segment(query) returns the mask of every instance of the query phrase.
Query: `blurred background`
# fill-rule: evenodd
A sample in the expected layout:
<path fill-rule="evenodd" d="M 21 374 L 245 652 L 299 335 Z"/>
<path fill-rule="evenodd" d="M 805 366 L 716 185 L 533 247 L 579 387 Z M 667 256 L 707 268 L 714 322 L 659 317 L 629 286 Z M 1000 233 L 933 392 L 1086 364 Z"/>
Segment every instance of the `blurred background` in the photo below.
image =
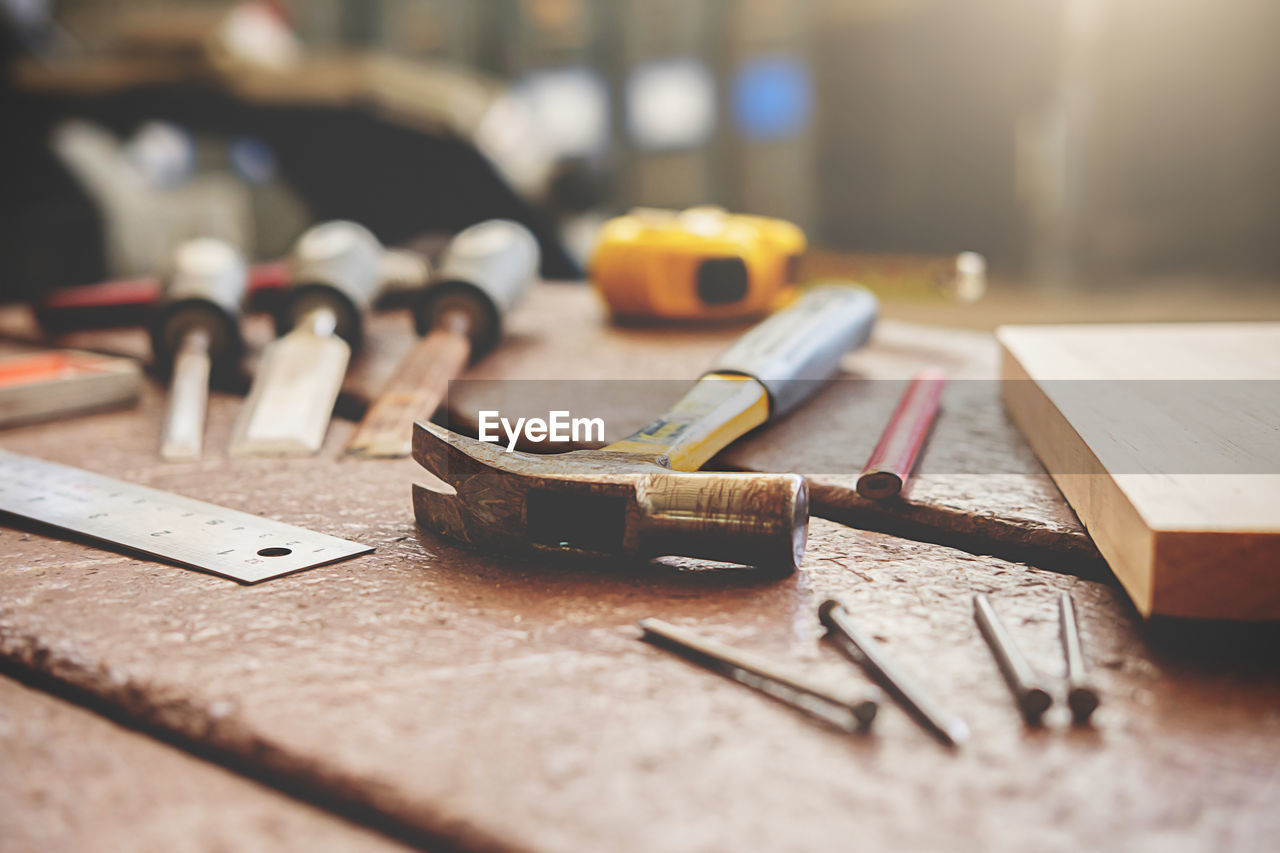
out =
<path fill-rule="evenodd" d="M 5 76 L 0 164 L 0 278 L 6 298 L 25 298 L 51 287 L 154 272 L 175 241 L 195 231 L 233 238 L 258 258 L 278 257 L 309 222 L 338 217 L 360 220 L 389 244 L 450 232 L 493 215 L 521 219 L 539 235 L 547 277 L 579 278 L 599 223 L 636 205 L 678 208 L 706 203 L 793 220 L 808 233 L 814 272 L 856 275 L 872 259 L 930 257 L 970 250 L 986 256 L 992 283 L 987 297 L 972 306 L 887 294 L 891 314 L 978 326 L 1011 320 L 1255 318 L 1280 315 L 1280 8 L 1274 0 L 443 0 L 284 0 L 248 3 L 187 0 L 0 0 Z"/>

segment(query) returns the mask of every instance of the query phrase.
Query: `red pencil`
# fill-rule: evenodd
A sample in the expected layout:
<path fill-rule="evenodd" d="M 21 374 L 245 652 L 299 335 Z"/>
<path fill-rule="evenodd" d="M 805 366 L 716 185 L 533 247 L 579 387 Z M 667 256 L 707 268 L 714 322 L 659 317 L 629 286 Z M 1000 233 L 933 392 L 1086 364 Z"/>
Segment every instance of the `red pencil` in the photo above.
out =
<path fill-rule="evenodd" d="M 900 493 L 912 471 L 938 411 L 941 397 L 946 381 L 944 373 L 936 368 L 928 368 L 917 373 L 912 379 L 895 410 L 858 480 L 856 488 L 859 494 L 867 498 L 880 499 L 892 497 Z"/>

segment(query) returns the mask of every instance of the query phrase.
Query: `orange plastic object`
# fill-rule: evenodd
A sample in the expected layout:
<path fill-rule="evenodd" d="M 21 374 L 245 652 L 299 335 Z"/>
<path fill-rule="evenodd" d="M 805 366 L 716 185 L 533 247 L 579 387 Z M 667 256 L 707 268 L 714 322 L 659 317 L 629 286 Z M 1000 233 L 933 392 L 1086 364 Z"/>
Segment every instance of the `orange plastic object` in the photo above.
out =
<path fill-rule="evenodd" d="M 715 207 L 697 207 L 680 212 L 640 208 L 605 223 L 589 265 L 589 278 L 617 318 L 724 319 L 765 315 L 792 296 L 799 259 L 808 244 L 802 231 L 794 224 L 777 219 L 728 213 Z"/>
<path fill-rule="evenodd" d="M 105 367 L 112 366 L 120 359 L 97 356 L 85 353 L 61 352 L 45 352 L 0 359 L 0 387 L 34 385 L 103 372 Z"/>

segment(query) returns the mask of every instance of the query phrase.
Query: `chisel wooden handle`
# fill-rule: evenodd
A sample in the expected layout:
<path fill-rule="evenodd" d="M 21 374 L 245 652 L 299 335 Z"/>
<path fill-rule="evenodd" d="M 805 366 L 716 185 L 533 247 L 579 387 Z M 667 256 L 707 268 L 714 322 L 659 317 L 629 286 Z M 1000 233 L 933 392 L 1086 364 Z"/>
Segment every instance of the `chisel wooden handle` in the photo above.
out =
<path fill-rule="evenodd" d="M 717 359 L 715 367 L 702 377 L 676 406 L 632 436 L 608 446 L 607 450 L 664 455 L 670 468 L 693 471 L 733 441 L 757 427 L 797 407 L 837 370 L 844 354 L 868 341 L 877 315 L 877 302 L 868 290 L 849 285 L 823 285 L 808 289 L 796 302 L 757 325 Z"/>
<path fill-rule="evenodd" d="M 465 312 L 456 311 L 442 316 L 437 327 L 415 343 L 383 390 L 368 410 L 347 450 L 354 455 L 407 457 L 412 452 L 412 424 L 415 419 L 429 419 L 446 395 L 449 382 L 465 369 L 472 351 L 468 329 L 470 318 Z"/>
<path fill-rule="evenodd" d="M 465 229 L 455 237 L 446 250 L 435 280 L 420 292 L 414 312 L 417 329 L 424 336 L 405 357 L 394 376 L 375 401 L 346 449 L 355 456 L 402 457 L 412 453 L 412 432 L 414 421 L 429 420 L 445 397 L 449 381 L 460 375 L 469 361 L 481 357 L 498 344 L 505 315 L 521 300 L 537 273 L 540 258 L 536 239 L 524 226 L 509 220 L 489 220 Z"/>

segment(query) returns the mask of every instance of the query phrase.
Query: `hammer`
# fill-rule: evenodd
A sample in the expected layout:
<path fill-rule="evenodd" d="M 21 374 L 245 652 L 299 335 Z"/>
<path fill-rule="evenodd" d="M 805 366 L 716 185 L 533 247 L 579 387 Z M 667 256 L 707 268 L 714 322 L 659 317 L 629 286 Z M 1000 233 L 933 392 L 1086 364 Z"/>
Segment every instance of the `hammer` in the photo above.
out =
<path fill-rule="evenodd" d="M 750 431 L 793 410 L 838 369 L 842 355 L 868 341 L 878 308 L 870 292 L 855 286 L 825 285 L 812 287 L 792 305 L 762 322 L 737 341 L 668 413 L 626 438 L 600 449 L 543 455 L 509 451 L 499 445 L 463 437 L 427 421 L 414 424 L 413 457 L 443 482 L 435 489 L 414 485 L 413 496 L 417 524 L 463 542 L 508 552 L 574 553 L 644 559 L 661 556 L 686 556 L 748 565 L 776 574 L 791 574 L 801 562 L 807 537 L 808 498 L 805 480 L 797 474 L 693 473 L 724 447 Z"/>

